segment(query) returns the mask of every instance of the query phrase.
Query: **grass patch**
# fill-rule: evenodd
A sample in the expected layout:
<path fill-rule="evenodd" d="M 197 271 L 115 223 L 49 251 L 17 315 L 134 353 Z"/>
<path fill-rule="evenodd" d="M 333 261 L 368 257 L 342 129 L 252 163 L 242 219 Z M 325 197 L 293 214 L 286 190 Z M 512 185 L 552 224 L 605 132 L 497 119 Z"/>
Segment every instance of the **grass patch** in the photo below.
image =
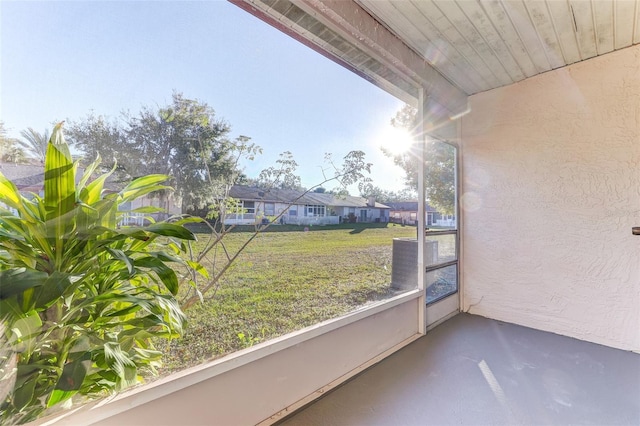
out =
<path fill-rule="evenodd" d="M 225 276 L 214 296 L 188 310 L 189 323 L 184 338 L 163 346 L 165 370 L 172 371 L 200 363 L 266 340 L 345 314 L 369 302 L 389 297 L 393 292 L 390 288 L 392 245 L 392 237 L 415 237 L 415 228 L 391 224 L 382 226 L 363 226 L 359 224 L 343 224 L 333 226 L 311 227 L 310 231 L 268 232 L 261 234 L 245 251 Z M 226 243 L 231 249 L 239 247 L 249 237 L 246 232 L 235 232 L 226 236 Z"/>

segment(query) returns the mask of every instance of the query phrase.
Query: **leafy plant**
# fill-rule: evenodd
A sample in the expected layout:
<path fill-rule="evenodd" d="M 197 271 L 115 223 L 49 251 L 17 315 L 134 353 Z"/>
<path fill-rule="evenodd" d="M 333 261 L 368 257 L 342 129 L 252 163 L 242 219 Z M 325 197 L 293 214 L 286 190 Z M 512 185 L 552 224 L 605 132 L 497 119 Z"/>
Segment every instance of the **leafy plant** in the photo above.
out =
<path fill-rule="evenodd" d="M 0 376 L 15 379 L 14 387 L 0 403 L 0 423 L 31 421 L 48 408 L 70 400 L 74 395 L 97 396 L 122 389 L 140 381 L 143 373 L 155 370 L 162 356 L 151 343 L 154 338 L 170 339 L 181 335 L 185 318 L 175 298 L 179 285 L 179 280 L 170 263 L 188 266 L 178 256 L 187 249 L 186 242 L 196 237 L 182 225 L 185 221 L 154 223 L 146 227 L 118 227 L 118 221 L 124 213 L 118 207 L 146 194 L 168 188 L 162 185 L 168 176 L 152 175 L 134 180 L 118 193 L 106 193 L 105 188 L 108 173 L 91 180 L 100 160 L 88 166 L 83 175 L 76 181 L 78 164 L 72 161 L 70 152 L 62 134 L 61 123 L 55 127 L 48 145 L 45 163 L 44 195 L 23 196 L 13 183 L 0 173 L 0 319 L 6 326 L 0 340 L 6 339 L 11 349 L 0 365 Z M 189 261 L 191 268 L 200 269 L 197 264 Z M 133 211 L 148 213 L 148 208 Z M 10 372 L 15 364 L 15 378 Z"/>

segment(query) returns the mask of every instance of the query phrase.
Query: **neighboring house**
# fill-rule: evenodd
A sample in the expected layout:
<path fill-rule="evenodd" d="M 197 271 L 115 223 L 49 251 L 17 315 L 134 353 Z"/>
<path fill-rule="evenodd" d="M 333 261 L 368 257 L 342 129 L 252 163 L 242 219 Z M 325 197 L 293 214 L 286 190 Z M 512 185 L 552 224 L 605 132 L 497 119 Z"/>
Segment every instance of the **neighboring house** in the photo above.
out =
<path fill-rule="evenodd" d="M 340 196 L 326 193 L 304 192 L 291 190 L 275 189 L 264 190 L 256 187 L 234 185 L 228 195 L 239 202 L 234 212 L 227 212 L 224 224 L 252 224 L 264 221 L 275 221 L 282 224 L 311 225 L 318 225 L 337 224 L 343 222 L 389 222 L 389 207 L 374 200 L 351 196 Z"/>
<path fill-rule="evenodd" d="M 26 164 L 0 163 L 0 172 L 8 179 L 14 183 L 22 195 L 29 197 L 30 194 L 44 195 L 44 164 Z M 167 213 L 156 213 L 151 215 L 147 214 L 135 213 L 126 214 L 121 220 L 121 225 L 144 225 L 144 216 L 152 216 L 156 220 L 160 220 L 164 219 L 168 216 L 176 214 L 181 214 L 181 207 L 179 203 L 175 201 L 173 193 L 161 199 L 162 198 L 147 195 L 133 201 L 125 203 L 120 206 L 120 210 L 124 211 L 151 206 L 163 208 Z M 126 182 L 118 181 L 113 175 L 106 181 L 105 188 L 105 192 L 116 192 L 124 188 Z M 84 172 L 84 169 L 79 168 L 76 177 L 77 184 Z"/>
<path fill-rule="evenodd" d="M 30 198 L 30 194 L 36 194 L 43 197 L 44 179 L 44 166 L 41 164 L 28 164 L 6 163 L 0 163 L 0 172 L 15 185 L 21 194 L 29 198 Z M 0 205 L 6 208 L 14 214 L 17 214 L 17 210 L 0 203 Z"/>
<path fill-rule="evenodd" d="M 386 203 L 390 208 L 390 222 L 408 225 L 417 225 L 418 213 L 418 201 L 410 201 L 408 202 L 402 202 Z M 455 226 L 455 215 L 447 215 L 439 213 L 435 208 L 427 204 L 426 207 L 425 214 L 426 226 L 437 226 L 448 227 Z"/>
<path fill-rule="evenodd" d="M 13 182 L 21 193 L 25 194 L 30 193 L 35 193 L 41 196 L 43 195 L 44 179 L 44 164 L 27 164 L 5 163 L 0 163 L 0 171 L 5 177 Z"/>

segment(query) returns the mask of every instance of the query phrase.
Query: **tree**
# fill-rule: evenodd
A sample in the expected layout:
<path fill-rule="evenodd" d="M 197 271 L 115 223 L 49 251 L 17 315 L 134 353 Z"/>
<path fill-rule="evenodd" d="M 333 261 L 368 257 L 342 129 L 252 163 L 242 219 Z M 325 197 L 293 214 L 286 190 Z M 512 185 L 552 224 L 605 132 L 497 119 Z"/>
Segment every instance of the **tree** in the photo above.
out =
<path fill-rule="evenodd" d="M 275 165 L 265 169 L 260 173 L 258 178 L 253 183 L 258 187 L 266 189 L 285 189 L 301 191 L 305 190 L 301 185 L 301 178 L 295 174 L 298 164 L 293 158 L 293 154 L 289 151 L 281 153 Z"/>
<path fill-rule="evenodd" d="M 455 178 L 455 147 L 440 141 L 429 140 L 425 147 L 425 193 L 427 201 L 442 214 L 455 214 L 455 201 L 456 197 Z M 420 142 L 416 142 L 411 149 L 404 153 L 395 155 L 383 148 L 384 155 L 393 158 L 395 164 L 405 169 L 405 181 L 407 188 L 417 188 L 418 178 L 418 169 L 421 165 L 419 152 Z M 392 126 L 405 128 L 415 135 L 420 131 L 417 127 L 417 110 L 406 104 L 391 121 Z"/>
<path fill-rule="evenodd" d="M 181 93 L 174 92 L 170 104 L 160 108 L 143 107 L 137 115 L 122 114 L 121 122 L 111 121 L 101 116 L 90 115 L 82 121 L 72 124 L 68 133 L 70 140 L 90 158 L 100 155 L 111 166 L 116 162 L 124 178 L 130 178 L 147 174 L 157 173 L 171 176 L 173 185 L 182 201 L 183 210 L 194 210 L 206 208 L 213 200 L 221 195 L 220 190 L 237 180 L 241 173 L 238 166 L 238 159 L 243 156 L 251 157 L 259 152 L 259 148 L 250 142 L 250 138 L 241 136 L 233 140 L 229 140 L 230 125 L 223 120 L 216 119 L 215 111 L 205 103 L 184 97 Z"/>
<path fill-rule="evenodd" d="M 41 134 L 30 127 L 20 133 L 24 140 L 22 141 L 18 141 L 19 145 L 26 149 L 33 157 L 42 162 L 44 162 L 49 139 L 50 135 L 48 130 L 46 130 Z"/>
<path fill-rule="evenodd" d="M 0 162 L 23 163 L 27 162 L 27 157 L 25 152 L 19 145 L 17 140 L 12 138 L 7 137 L 7 132 L 4 127 L 4 123 L 0 122 Z"/>
<path fill-rule="evenodd" d="M 386 203 L 406 201 L 415 199 L 416 197 L 415 191 L 409 188 L 404 189 L 400 191 L 389 191 L 373 185 L 368 185 L 360 192 L 360 196 L 364 198 L 368 198 L 373 197 L 377 201 L 382 203 Z"/>
<path fill-rule="evenodd" d="M 236 212 L 238 207 L 237 202 L 228 196 L 228 188 L 227 195 L 216 199 L 212 209 L 212 215 L 213 223 L 207 223 L 210 230 L 210 237 L 205 241 L 201 241 L 201 251 L 192 254 L 192 260 L 199 264 L 210 264 L 207 280 L 199 283 L 195 271 L 191 272 L 192 276 L 183 278 L 191 283 L 191 289 L 183 301 L 182 308 L 186 309 L 203 300 L 207 294 L 209 298 L 214 296 L 223 278 L 229 269 L 254 239 L 282 217 L 288 210 L 284 209 L 267 223 L 256 222 L 254 230 L 249 235 L 238 247 L 233 245 L 227 246 L 225 238 L 232 230 L 235 225 L 225 225 L 225 213 L 230 212 Z M 340 193 L 347 194 L 346 187 L 356 184 L 361 189 L 372 180 L 367 176 L 370 172 L 372 164 L 365 161 L 365 153 L 361 151 L 352 151 L 342 158 L 342 165 L 337 165 L 333 160 L 331 154 L 325 154 L 326 167 L 323 168 L 323 181 L 301 192 L 299 196 L 289 202 L 288 206 L 294 205 L 306 195 L 332 182 L 338 184 L 335 188 L 328 192 L 336 194 Z M 280 157 L 276 166 L 270 167 L 261 173 L 258 180 L 259 186 L 266 189 L 278 187 L 282 182 L 292 182 L 300 179 L 294 174 L 297 165 L 290 152 L 284 152 Z"/>
<path fill-rule="evenodd" d="M 91 162 L 98 157 L 102 159 L 101 166 L 104 170 L 110 170 L 116 167 L 119 174 L 129 178 L 127 171 L 132 171 L 136 160 L 132 155 L 128 155 L 128 146 L 122 126 L 117 120 L 111 120 L 105 116 L 96 115 L 92 112 L 79 122 L 70 122 L 65 131 L 70 144 L 82 151 L 84 160 Z"/>

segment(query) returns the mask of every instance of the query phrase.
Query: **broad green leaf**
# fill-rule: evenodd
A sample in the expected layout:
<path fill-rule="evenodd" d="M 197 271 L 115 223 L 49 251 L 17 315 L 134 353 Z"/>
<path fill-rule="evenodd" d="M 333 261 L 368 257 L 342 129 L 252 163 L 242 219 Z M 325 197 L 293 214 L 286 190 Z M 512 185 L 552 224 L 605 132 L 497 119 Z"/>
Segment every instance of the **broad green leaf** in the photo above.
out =
<path fill-rule="evenodd" d="M 176 225 L 181 225 L 192 223 L 200 223 L 205 222 L 204 218 L 193 216 L 189 216 L 191 217 L 184 217 L 177 220 L 170 222 Z"/>
<path fill-rule="evenodd" d="M 149 193 L 163 190 L 167 190 L 169 191 L 174 189 L 170 187 L 162 185 L 152 186 L 139 188 L 128 191 L 122 191 L 120 194 L 121 198 L 121 202 L 131 201 L 141 197 Z"/>
<path fill-rule="evenodd" d="M 153 252 L 149 252 L 148 254 L 157 258 L 164 262 L 184 263 L 182 259 L 178 257 L 172 256 L 165 252 L 159 251 L 155 251 Z"/>
<path fill-rule="evenodd" d="M 113 172 L 109 172 L 101 175 L 88 184 L 85 189 L 81 193 L 81 200 L 87 204 L 91 205 L 99 201 L 103 191 L 105 182 L 112 173 Z"/>
<path fill-rule="evenodd" d="M 57 404 L 65 401 L 77 394 L 79 392 L 76 390 L 72 390 L 66 391 L 58 389 L 54 389 L 50 394 L 49 398 L 47 402 L 47 408 L 52 407 Z"/>
<path fill-rule="evenodd" d="M 152 359 L 160 359 L 162 356 L 162 352 L 157 350 L 140 348 L 135 346 L 134 351 L 141 355 L 143 358 Z"/>
<path fill-rule="evenodd" d="M 76 353 L 80 352 L 83 353 L 91 350 L 91 343 L 89 337 L 85 335 L 83 335 L 75 342 L 73 346 L 70 350 L 70 353 Z"/>
<path fill-rule="evenodd" d="M 47 278 L 43 285 L 35 290 L 34 301 L 34 305 L 36 309 L 41 308 L 46 308 L 53 302 L 64 294 L 73 282 L 68 274 L 56 271 L 52 275 Z"/>
<path fill-rule="evenodd" d="M 197 272 L 205 278 L 209 279 L 209 274 L 205 267 L 199 263 L 197 262 L 186 260 L 187 264 L 195 271 Z"/>
<path fill-rule="evenodd" d="M 47 221 L 52 232 L 48 236 L 55 247 L 54 253 L 56 254 L 54 262 L 58 267 L 62 261 L 64 241 L 61 237 L 66 234 L 68 228 L 72 228 L 74 216 L 73 212 L 76 200 L 75 177 L 75 169 L 68 146 L 64 140 L 62 133 L 62 122 L 54 128 L 47 150 L 45 160 L 44 203 Z"/>
<path fill-rule="evenodd" d="M 21 386 L 14 388 L 13 397 L 13 405 L 19 410 L 33 403 L 32 400 L 33 400 L 35 388 L 37 381 L 35 377 L 31 377 L 30 380 L 25 380 Z M 20 376 L 20 367 L 18 367 L 18 376 Z"/>
<path fill-rule="evenodd" d="M 95 172 L 101 161 L 99 153 L 96 160 L 91 163 L 84 171 L 83 175 L 80 180 L 78 184 L 76 189 L 78 198 L 80 196 L 79 192 L 80 192 L 85 188 L 86 184 L 90 178 Z"/>
<path fill-rule="evenodd" d="M 149 206 L 143 206 L 145 207 L 140 207 L 132 210 L 126 211 L 121 211 L 119 212 L 126 213 L 159 213 L 166 212 L 166 209 L 160 208 L 161 207 Z"/>
<path fill-rule="evenodd" d="M 63 401 L 73 395 L 67 395 L 66 392 L 71 391 L 77 391 L 81 387 L 88 370 L 91 365 L 91 352 L 88 351 L 83 353 L 76 359 L 71 362 L 66 363 L 58 380 L 54 389 L 61 392 L 53 392 L 46 405 L 49 407 Z"/>
<path fill-rule="evenodd" d="M 107 250 L 114 258 L 119 260 L 123 262 L 126 266 L 129 273 L 129 274 L 133 274 L 134 272 L 134 268 L 132 259 L 127 256 L 122 250 L 113 249 L 111 248 L 107 248 Z"/>
<path fill-rule="evenodd" d="M 7 323 L 11 323 L 17 319 L 23 317 L 23 311 L 18 303 L 15 299 L 2 299 L 0 302 L 0 321 L 6 321 Z"/>
<path fill-rule="evenodd" d="M 125 192 L 144 187 L 156 185 L 166 181 L 171 177 L 161 174 L 152 174 L 146 176 L 135 179 L 131 183 L 126 186 L 122 192 Z"/>
<path fill-rule="evenodd" d="M 135 304 L 130 306 L 111 313 L 102 313 L 103 317 L 107 317 L 111 318 L 116 317 L 125 317 L 140 310 L 142 308 L 139 304 Z"/>
<path fill-rule="evenodd" d="M 135 384 L 137 376 L 137 370 L 135 362 L 131 359 L 127 353 L 123 351 L 118 343 L 112 342 L 105 342 L 104 347 L 105 360 L 109 367 L 118 375 L 118 384 L 120 388 Z"/>
<path fill-rule="evenodd" d="M 156 273 L 162 282 L 173 295 L 177 294 L 179 282 L 176 274 L 174 270 L 170 268 L 163 262 L 156 257 L 149 256 L 136 259 L 133 264 L 137 267 L 149 268 Z"/>
<path fill-rule="evenodd" d="M 196 236 L 189 230 L 181 226 L 163 222 L 161 223 L 154 224 L 145 228 L 146 231 L 159 235 L 178 238 L 186 240 L 196 240 Z"/>
<path fill-rule="evenodd" d="M 21 293 L 30 288 L 41 286 L 46 282 L 48 275 L 44 272 L 34 270 L 25 268 L 18 268 L 0 271 L 0 299 L 4 299 Z"/>
<path fill-rule="evenodd" d="M 75 181 L 74 166 L 69 149 L 62 134 L 62 124 L 60 123 L 54 128 L 47 151 L 45 162 L 45 172 L 44 191 L 45 209 L 47 213 L 47 220 L 51 220 L 63 216 L 74 208 L 75 202 Z"/>
<path fill-rule="evenodd" d="M 11 333 L 9 338 L 9 342 L 12 346 L 16 347 L 19 352 L 23 352 L 29 355 L 32 351 L 36 342 L 35 341 L 42 328 L 42 322 L 37 312 L 33 311 L 24 317 L 17 320 L 10 325 L 10 329 Z"/>
<path fill-rule="evenodd" d="M 113 242 L 124 237 L 129 237 L 143 241 L 147 241 L 152 238 L 145 232 L 145 229 L 136 227 L 125 227 L 118 229 L 111 229 L 107 227 L 100 226 L 96 226 L 93 230 L 96 234 L 102 234 L 103 232 L 105 238 L 110 238 Z"/>
<path fill-rule="evenodd" d="M 10 181 L 0 172 L 0 201 L 13 208 L 19 209 L 21 200 L 21 197 L 18 190 L 14 184 Z"/>

